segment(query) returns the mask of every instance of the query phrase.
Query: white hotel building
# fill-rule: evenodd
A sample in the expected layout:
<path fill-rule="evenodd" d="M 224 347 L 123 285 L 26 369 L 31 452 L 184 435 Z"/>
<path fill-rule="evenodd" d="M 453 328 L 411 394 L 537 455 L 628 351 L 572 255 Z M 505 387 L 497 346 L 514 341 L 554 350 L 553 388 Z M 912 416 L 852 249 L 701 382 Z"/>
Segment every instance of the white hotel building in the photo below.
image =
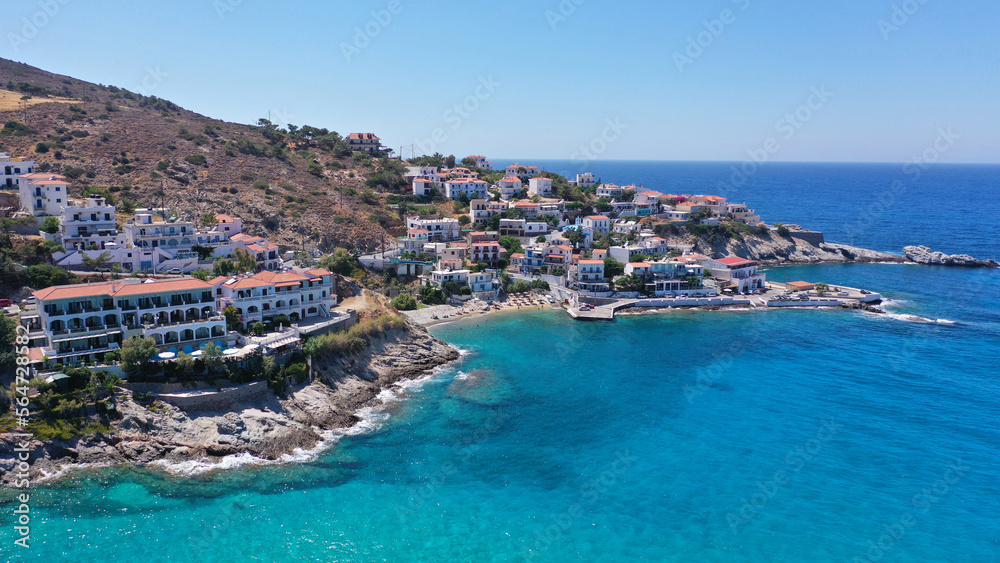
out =
<path fill-rule="evenodd" d="M 305 271 L 265 272 L 241 278 L 220 277 L 207 282 L 191 278 L 150 281 L 132 279 L 110 282 L 49 287 L 32 293 L 38 301 L 37 315 L 22 315 L 22 322 L 31 328 L 29 335 L 33 347 L 28 355 L 33 363 L 46 358 L 61 363 L 102 360 L 107 352 L 120 349 L 123 342 L 132 336 L 151 337 L 161 351 L 192 353 L 211 342 L 225 349 L 230 339 L 222 310 L 231 304 L 238 309 L 248 325 L 284 314 L 294 323 L 313 317 L 328 318 L 337 303 L 335 275 L 323 268 Z"/>
<path fill-rule="evenodd" d="M 123 341 L 133 336 L 152 337 L 162 351 L 193 351 L 212 341 L 221 346 L 227 334 L 224 317 L 217 313 L 212 285 L 197 279 L 165 280 L 141 283 L 138 278 L 113 282 L 50 287 L 33 293 L 38 302 L 38 322 L 30 323 L 40 330 L 30 335 L 33 342 L 42 342 L 41 350 L 34 353 L 32 359 L 38 360 L 45 355 L 54 362 L 67 363 L 101 360 L 106 352 L 119 349 Z"/>
<path fill-rule="evenodd" d="M 235 278 L 218 277 L 209 282 L 214 286 L 220 312 L 230 305 L 238 309 L 246 326 L 250 327 L 253 323 L 267 321 L 279 315 L 286 315 L 293 322 L 315 317 L 327 318 L 331 316 L 331 310 L 337 306 L 337 297 L 335 275 L 324 269 L 310 269 L 312 270 L 281 272 L 264 271 L 252 275 Z"/>

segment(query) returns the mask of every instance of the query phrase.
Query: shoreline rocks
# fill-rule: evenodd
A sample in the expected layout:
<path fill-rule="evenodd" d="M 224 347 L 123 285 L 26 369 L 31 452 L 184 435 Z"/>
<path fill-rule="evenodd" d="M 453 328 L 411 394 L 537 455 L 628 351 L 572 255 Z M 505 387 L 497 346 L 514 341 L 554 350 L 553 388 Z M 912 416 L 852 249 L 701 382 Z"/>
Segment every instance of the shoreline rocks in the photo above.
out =
<path fill-rule="evenodd" d="M 432 336 L 423 327 L 408 325 L 402 329 L 391 330 L 373 337 L 368 347 L 360 353 L 314 359 L 315 382 L 291 386 L 286 395 L 280 398 L 270 392 L 260 400 L 236 405 L 225 411 L 185 410 L 157 401 L 152 409 L 135 402 L 130 390 L 117 388 L 118 406 L 122 418 L 114 422 L 115 433 L 74 438 L 70 440 L 30 441 L 31 461 L 30 479 L 34 482 L 77 467 L 146 464 L 160 460 L 170 463 L 193 461 L 213 463 L 228 455 L 247 453 L 262 459 L 275 460 L 299 450 L 313 450 L 324 440 L 321 432 L 349 428 L 358 422 L 357 409 L 378 403 L 377 394 L 400 380 L 418 378 L 432 369 L 457 359 L 460 355 L 458 351 Z M 0 459 L 0 486 L 11 487 L 16 473 L 12 471 L 15 459 Z M 0 436 L 0 448 L 10 452 L 21 443 L 8 436 Z"/>
<path fill-rule="evenodd" d="M 996 268 L 1000 266 L 995 260 L 981 260 L 965 254 L 948 255 L 941 252 L 936 252 L 925 246 L 920 245 L 918 246 L 907 246 L 903 248 L 903 252 L 910 261 L 921 264 L 934 265 L 972 267 L 983 267 Z"/>

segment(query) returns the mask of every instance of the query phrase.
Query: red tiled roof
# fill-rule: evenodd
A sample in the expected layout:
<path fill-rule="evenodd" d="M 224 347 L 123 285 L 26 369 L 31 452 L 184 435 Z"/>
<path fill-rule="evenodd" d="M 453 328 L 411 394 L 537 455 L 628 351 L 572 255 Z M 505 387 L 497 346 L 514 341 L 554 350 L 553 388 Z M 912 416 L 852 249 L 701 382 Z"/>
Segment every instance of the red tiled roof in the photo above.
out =
<path fill-rule="evenodd" d="M 251 277 L 245 277 L 227 286 L 231 289 L 243 289 L 257 287 L 266 287 L 271 286 L 274 284 Z"/>
<path fill-rule="evenodd" d="M 60 179 L 65 180 L 66 178 L 64 176 L 56 174 L 35 172 L 21 175 L 20 178 L 35 179 L 41 179 L 45 178 L 50 179 Z"/>
<path fill-rule="evenodd" d="M 36 291 L 32 295 L 41 301 L 48 300 L 81 298 L 103 296 L 137 295 L 177 291 L 208 289 L 214 287 L 210 284 L 194 278 L 183 278 L 185 279 L 164 280 L 144 283 L 126 284 L 111 282 L 62 286 L 55 286 Z"/>
<path fill-rule="evenodd" d="M 715 261 L 728 266 L 736 266 L 753 265 L 757 262 L 750 260 L 744 259 L 739 257 L 734 256 L 732 257 L 726 257 Z"/>

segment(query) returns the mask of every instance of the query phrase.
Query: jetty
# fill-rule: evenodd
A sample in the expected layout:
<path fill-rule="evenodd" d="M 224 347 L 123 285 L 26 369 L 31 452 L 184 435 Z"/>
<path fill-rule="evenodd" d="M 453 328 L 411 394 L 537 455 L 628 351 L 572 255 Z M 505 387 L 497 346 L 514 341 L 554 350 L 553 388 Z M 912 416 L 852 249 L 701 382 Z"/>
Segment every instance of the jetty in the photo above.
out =
<path fill-rule="evenodd" d="M 883 298 L 880 294 L 856 288 L 839 287 L 834 291 L 817 291 L 812 287 L 806 288 L 794 282 L 790 284 L 768 282 L 768 290 L 762 293 L 751 295 L 720 295 L 705 297 L 689 297 L 685 296 L 640 298 L 636 299 L 599 299 L 608 303 L 590 305 L 585 303 L 575 307 L 568 307 L 567 312 L 573 319 L 586 321 L 590 320 L 613 321 L 618 311 L 631 308 L 729 307 L 772 308 L 856 308 L 862 304 L 872 304 L 880 302 Z"/>

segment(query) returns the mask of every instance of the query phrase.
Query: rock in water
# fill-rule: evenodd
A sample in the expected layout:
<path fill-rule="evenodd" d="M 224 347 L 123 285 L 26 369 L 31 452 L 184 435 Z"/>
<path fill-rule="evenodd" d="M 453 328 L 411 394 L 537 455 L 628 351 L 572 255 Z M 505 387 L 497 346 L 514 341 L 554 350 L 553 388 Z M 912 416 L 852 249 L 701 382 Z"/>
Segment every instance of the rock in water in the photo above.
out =
<path fill-rule="evenodd" d="M 998 263 L 993 260 L 981 260 L 965 254 L 948 255 L 941 252 L 936 252 L 925 246 L 907 246 L 902 249 L 908 259 L 916 263 L 932 265 L 960 266 L 975 267 L 1000 267 Z"/>

